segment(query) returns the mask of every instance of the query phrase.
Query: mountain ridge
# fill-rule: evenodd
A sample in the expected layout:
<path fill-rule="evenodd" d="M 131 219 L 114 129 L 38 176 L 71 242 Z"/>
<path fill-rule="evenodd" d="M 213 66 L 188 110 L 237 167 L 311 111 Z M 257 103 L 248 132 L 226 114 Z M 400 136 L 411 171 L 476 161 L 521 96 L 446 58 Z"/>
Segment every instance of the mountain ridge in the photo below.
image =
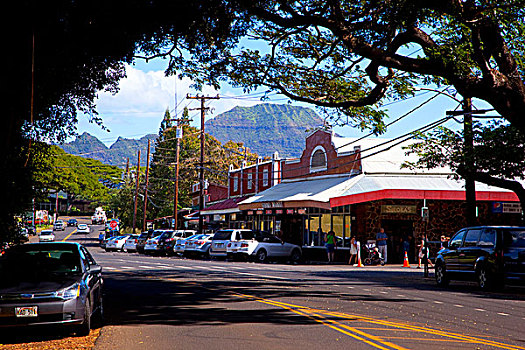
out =
<path fill-rule="evenodd" d="M 237 106 L 205 122 L 205 131 L 215 137 L 223 144 L 228 141 L 243 142 L 245 146 L 253 152 L 263 156 L 270 156 L 277 151 L 281 157 L 297 157 L 301 155 L 305 142 L 306 132 L 323 124 L 324 120 L 309 108 L 289 105 L 266 104 L 264 103 L 249 107 Z M 130 139 L 119 136 L 115 142 L 108 147 L 97 138 L 85 131 L 73 141 L 58 146 L 68 153 L 98 160 L 104 163 L 124 167 L 128 158 L 131 165 L 136 162 L 137 152 L 140 148 L 142 154 L 146 155 L 148 139 L 155 141 L 158 135 L 154 134 L 149 134 L 137 139 Z M 155 142 L 151 142 L 151 152 L 154 151 Z M 141 160 L 141 165 L 145 165 L 145 155 Z"/>

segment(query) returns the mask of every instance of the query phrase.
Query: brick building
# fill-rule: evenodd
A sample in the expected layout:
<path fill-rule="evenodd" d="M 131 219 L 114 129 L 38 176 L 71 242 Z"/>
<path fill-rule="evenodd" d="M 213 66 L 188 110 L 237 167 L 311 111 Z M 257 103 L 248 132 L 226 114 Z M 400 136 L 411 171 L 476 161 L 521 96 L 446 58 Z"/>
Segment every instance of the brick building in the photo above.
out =
<path fill-rule="evenodd" d="M 441 234 L 450 235 L 465 225 L 465 195 L 463 183 L 452 178 L 450 169 L 433 169 L 417 172 L 401 167 L 405 161 L 415 161 L 415 155 L 407 156 L 403 147 L 414 141 L 401 141 L 382 139 L 354 139 L 335 136 L 331 130 L 319 129 L 307 135 L 305 149 L 299 159 L 275 160 L 274 171 L 281 170 L 275 185 L 262 192 L 252 195 L 237 204 L 246 226 L 275 233 L 281 230 L 288 241 L 300 244 L 311 258 L 324 258 L 323 237 L 326 232 L 333 230 L 338 238 L 338 248 L 339 259 L 346 259 L 350 237 L 355 236 L 362 242 L 374 239 L 379 227 L 384 227 L 389 237 L 389 262 L 399 262 L 403 254 L 400 250 L 402 236 L 408 236 L 413 242 L 410 255 L 415 256 L 416 240 L 426 234 L 429 240 L 438 240 Z M 479 224 L 517 224 L 521 219 L 521 209 L 516 194 L 506 190 L 476 183 L 476 193 Z M 422 207 L 428 215 L 428 220 L 422 218 Z M 505 207 L 514 209 L 500 210 Z"/>

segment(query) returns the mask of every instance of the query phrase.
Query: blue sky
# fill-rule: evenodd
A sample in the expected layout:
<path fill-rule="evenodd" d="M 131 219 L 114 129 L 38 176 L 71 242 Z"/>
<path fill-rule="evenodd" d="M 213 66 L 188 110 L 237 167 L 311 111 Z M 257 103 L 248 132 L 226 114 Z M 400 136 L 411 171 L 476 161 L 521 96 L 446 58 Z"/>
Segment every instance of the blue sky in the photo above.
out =
<path fill-rule="evenodd" d="M 193 94 L 217 95 L 221 96 L 221 100 L 210 100 L 209 106 L 213 110 L 207 114 L 207 118 L 212 118 L 217 115 L 238 106 L 249 106 L 262 103 L 257 96 L 247 96 L 239 89 L 235 89 L 229 86 L 224 86 L 219 92 L 210 87 L 204 88 L 201 93 L 190 88 L 191 83 L 189 79 L 177 80 L 173 77 L 164 77 L 164 71 L 167 61 L 161 59 L 157 59 L 146 63 L 139 59 L 136 64 L 127 67 L 127 78 L 122 80 L 120 84 L 120 92 L 114 96 L 104 92 L 100 92 L 97 102 L 98 111 L 109 131 L 102 130 L 98 125 L 89 123 L 87 117 L 81 117 L 77 127 L 78 133 L 88 132 L 98 138 L 109 147 L 118 137 L 131 138 L 139 138 L 149 133 L 157 133 L 166 108 L 173 111 L 175 106 L 175 88 L 177 92 L 178 113 L 186 106 L 192 108 L 199 107 L 198 101 L 185 99 L 187 94 Z M 382 137 L 391 138 L 401 135 L 444 117 L 447 110 L 451 110 L 457 108 L 457 103 L 447 97 L 438 97 L 405 118 L 391 126 Z M 433 92 L 419 92 L 417 97 L 387 105 L 389 117 L 386 123 L 395 119 L 409 111 L 434 95 Z M 355 137 L 365 134 L 352 127 L 339 127 L 334 130 L 342 136 Z M 282 104 L 287 103 L 287 99 L 282 96 L 274 95 L 271 100 L 265 102 Z M 190 116 L 196 115 L 195 126 L 199 122 L 198 111 L 191 111 Z M 457 126 L 457 122 L 449 121 L 445 125 L 452 128 Z M 291 104 L 309 107 L 314 107 L 301 103 L 294 102 Z M 486 108 L 482 104 L 474 102 L 478 108 Z"/>

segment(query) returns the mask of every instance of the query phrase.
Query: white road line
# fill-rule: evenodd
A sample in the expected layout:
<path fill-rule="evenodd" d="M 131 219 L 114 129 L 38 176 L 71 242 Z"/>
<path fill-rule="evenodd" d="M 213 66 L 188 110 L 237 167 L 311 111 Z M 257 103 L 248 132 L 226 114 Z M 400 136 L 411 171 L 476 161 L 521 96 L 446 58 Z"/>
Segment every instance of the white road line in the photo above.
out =
<path fill-rule="evenodd" d="M 454 306 L 459 308 L 463 308 L 464 306 L 463 305 L 455 304 Z"/>
<path fill-rule="evenodd" d="M 381 294 L 388 294 L 388 292 L 382 291 L 378 292 Z"/>
<path fill-rule="evenodd" d="M 136 267 L 125 266 L 123 266 L 119 268 L 123 269 L 136 269 Z"/>
<path fill-rule="evenodd" d="M 139 265 L 138 267 L 146 269 L 154 269 L 157 267 L 143 265 Z"/>
<path fill-rule="evenodd" d="M 482 312 L 486 312 L 486 310 L 478 308 L 474 309 L 476 311 Z"/>
<path fill-rule="evenodd" d="M 116 268 L 112 267 L 104 266 L 103 269 L 110 270 L 116 270 Z"/>
<path fill-rule="evenodd" d="M 500 312 L 501 313 L 497 313 L 498 315 L 505 316 L 509 316 L 509 314 Z"/>
<path fill-rule="evenodd" d="M 434 301 L 434 303 L 439 304 L 443 304 L 443 302 L 439 301 Z"/>

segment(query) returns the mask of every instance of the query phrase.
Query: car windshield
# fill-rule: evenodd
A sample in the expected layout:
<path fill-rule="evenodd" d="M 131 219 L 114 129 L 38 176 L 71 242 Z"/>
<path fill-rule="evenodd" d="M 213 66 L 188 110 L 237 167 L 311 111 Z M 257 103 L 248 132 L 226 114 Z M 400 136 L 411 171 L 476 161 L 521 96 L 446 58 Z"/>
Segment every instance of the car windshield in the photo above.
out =
<path fill-rule="evenodd" d="M 40 281 L 48 279 L 51 276 L 58 276 L 76 274 L 81 273 L 80 257 L 76 247 L 57 247 L 51 244 L 38 244 L 33 247 L 18 249 L 14 248 L 6 252 L 4 256 L 0 258 L 0 285 L 5 281 Z"/>
<path fill-rule="evenodd" d="M 213 238 L 213 240 L 230 240 L 233 232 L 232 230 L 221 230 L 216 232 Z"/>
<path fill-rule="evenodd" d="M 54 233 L 51 231 L 41 231 L 40 235 L 42 236 L 43 235 L 51 235 Z"/>

